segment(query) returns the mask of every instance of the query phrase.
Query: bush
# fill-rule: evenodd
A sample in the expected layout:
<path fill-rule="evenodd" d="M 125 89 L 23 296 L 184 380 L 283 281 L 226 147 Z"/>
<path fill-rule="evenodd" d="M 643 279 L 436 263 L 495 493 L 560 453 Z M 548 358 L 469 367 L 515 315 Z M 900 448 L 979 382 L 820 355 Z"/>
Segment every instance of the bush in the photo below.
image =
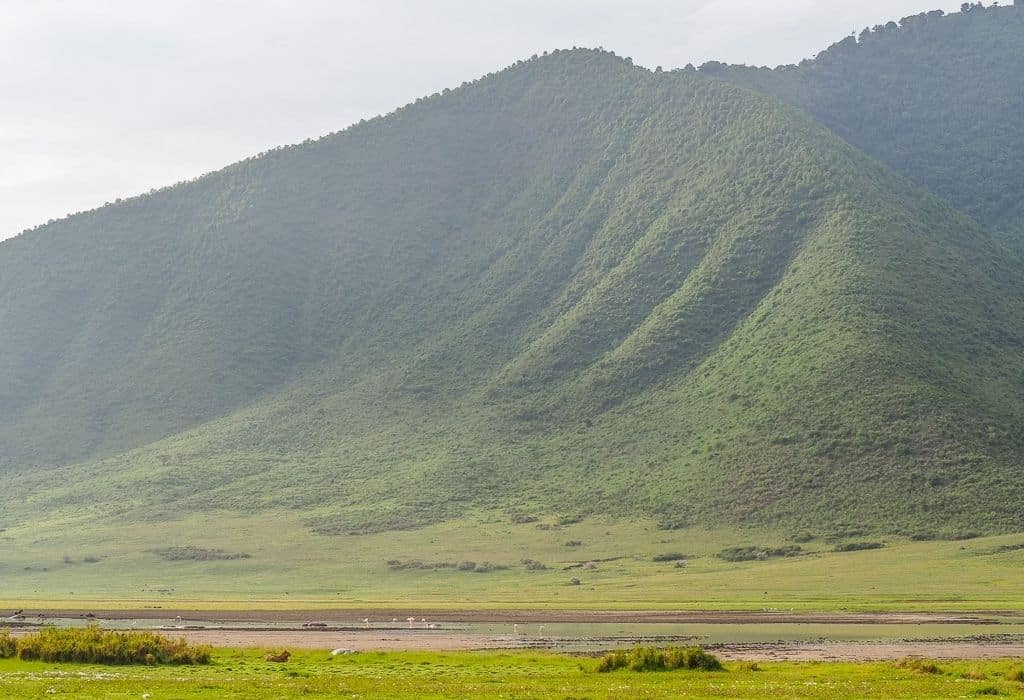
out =
<path fill-rule="evenodd" d="M 535 571 L 546 570 L 547 566 L 541 562 L 536 560 L 528 559 L 524 559 L 520 561 L 526 569 L 530 571 Z"/>
<path fill-rule="evenodd" d="M 991 685 L 986 685 L 978 688 L 974 690 L 972 694 L 978 696 L 998 696 L 1002 694 L 999 689 L 995 686 Z"/>
<path fill-rule="evenodd" d="M 250 553 L 236 553 L 228 552 L 222 549 L 210 549 L 193 546 L 173 546 L 148 550 L 152 553 L 168 561 L 226 561 L 252 558 Z"/>
<path fill-rule="evenodd" d="M 764 548 L 755 546 L 732 547 L 721 550 L 716 556 L 721 559 L 731 562 L 737 562 L 759 560 L 773 558 L 798 556 L 804 553 L 799 545 L 788 545 L 783 547 L 773 548 Z"/>
<path fill-rule="evenodd" d="M 506 570 L 509 567 L 505 565 L 496 564 L 489 562 L 483 562 L 475 565 L 475 567 L 471 570 L 475 573 L 490 573 L 494 571 Z"/>
<path fill-rule="evenodd" d="M 682 670 L 719 671 L 724 668 L 718 658 L 706 652 L 700 647 L 673 647 L 662 649 L 651 647 L 636 647 L 628 651 L 618 650 L 609 653 L 600 659 L 597 670 L 601 672 L 608 672 L 623 668 L 638 672 Z"/>
<path fill-rule="evenodd" d="M 897 667 L 921 673 L 932 674 L 941 674 L 942 670 L 935 662 L 930 660 L 917 658 L 906 657 L 897 662 Z"/>
<path fill-rule="evenodd" d="M 11 658 L 17 655 L 17 643 L 8 630 L 0 630 L 0 658 Z"/>
<path fill-rule="evenodd" d="M 162 664 L 187 665 L 209 663 L 211 650 L 208 646 L 189 645 L 184 639 L 174 640 L 151 632 L 127 632 L 105 631 L 93 625 L 83 629 L 68 629 L 48 628 L 27 635 L 16 641 L 18 658 L 29 661 L 92 663 L 116 665 L 144 664 L 149 665 Z"/>
<path fill-rule="evenodd" d="M 652 561 L 657 562 L 671 562 L 689 559 L 690 556 L 682 553 L 674 552 L 659 554 L 652 557 Z"/>
<path fill-rule="evenodd" d="M 840 552 L 849 552 L 869 550 L 879 549 L 884 547 L 884 544 L 879 542 L 850 542 L 836 545 L 833 551 Z"/>

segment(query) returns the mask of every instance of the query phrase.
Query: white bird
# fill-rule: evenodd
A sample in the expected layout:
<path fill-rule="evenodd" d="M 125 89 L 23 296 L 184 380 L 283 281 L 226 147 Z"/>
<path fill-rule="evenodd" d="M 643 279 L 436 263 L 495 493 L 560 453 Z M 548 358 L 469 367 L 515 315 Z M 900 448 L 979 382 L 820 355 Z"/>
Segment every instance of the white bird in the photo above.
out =
<path fill-rule="evenodd" d="M 538 635 L 539 637 L 542 633 L 544 629 L 545 625 L 541 624 L 538 630 Z"/>
<path fill-rule="evenodd" d="M 367 628 L 369 628 L 369 619 L 367 618 L 363 618 L 364 627 Z"/>
<path fill-rule="evenodd" d="M 422 622 L 425 629 L 427 627 L 425 618 L 421 618 L 421 624 Z"/>
<path fill-rule="evenodd" d="M 514 631 L 514 634 L 517 635 L 519 634 L 518 626 L 519 625 L 514 623 L 513 627 Z"/>
<path fill-rule="evenodd" d="M 414 625 L 415 619 L 414 617 L 408 617 L 407 620 L 410 629 L 412 629 Z"/>

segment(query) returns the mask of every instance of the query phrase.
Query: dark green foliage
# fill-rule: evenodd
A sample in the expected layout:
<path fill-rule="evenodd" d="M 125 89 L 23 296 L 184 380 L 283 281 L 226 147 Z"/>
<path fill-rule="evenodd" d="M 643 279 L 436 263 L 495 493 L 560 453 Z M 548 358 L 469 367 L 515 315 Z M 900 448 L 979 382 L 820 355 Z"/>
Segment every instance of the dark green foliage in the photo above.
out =
<path fill-rule="evenodd" d="M 850 552 L 880 549 L 886 546 L 880 542 L 849 542 L 838 544 L 834 547 L 834 551 L 839 552 Z"/>
<path fill-rule="evenodd" d="M 420 527 L 486 509 L 511 514 L 523 508 L 567 526 L 585 517 L 648 517 L 666 527 L 730 523 L 835 533 L 846 523 L 871 523 L 872 532 L 1020 531 L 1024 485 L 1016 475 L 1024 447 L 1024 263 L 1006 232 L 1020 219 L 1021 112 L 1017 9 L 918 20 L 838 46 L 803 67 L 774 72 L 711 66 L 702 71 L 650 72 L 599 50 L 557 51 L 322 139 L 260 155 L 191 182 L 59 221 L 0 244 L 0 507 L 7 521 L 30 522 L 43 514 L 88 512 L 150 527 L 191 511 L 302 512 L 320 535 L 359 535 Z"/>
<path fill-rule="evenodd" d="M 715 671 L 724 670 L 719 660 L 699 647 L 672 647 L 664 649 L 649 647 L 635 647 L 629 650 L 617 650 L 609 653 L 602 657 L 597 668 L 598 672 L 609 672 L 625 668 L 637 672 L 684 670 Z"/>
<path fill-rule="evenodd" d="M 652 561 L 657 562 L 672 562 L 691 558 L 690 556 L 682 553 L 673 552 L 655 555 L 652 557 Z"/>
<path fill-rule="evenodd" d="M 456 569 L 464 571 L 470 571 L 474 570 L 476 566 L 476 562 L 468 561 L 459 563 L 455 562 L 425 562 L 418 560 L 400 560 L 394 559 L 387 562 L 388 567 L 393 571 L 414 570 L 425 570 Z"/>
<path fill-rule="evenodd" d="M 993 685 L 985 685 L 973 690 L 971 694 L 977 696 L 999 696 L 1003 694 L 999 689 L 999 688 Z"/>
<path fill-rule="evenodd" d="M 210 647 L 191 645 L 182 640 L 173 640 L 151 632 L 128 632 L 104 631 L 95 625 L 84 629 L 48 628 L 25 635 L 17 640 L 17 656 L 23 660 L 33 661 L 91 663 L 117 665 L 140 664 L 152 665 L 157 664 L 205 664 L 209 662 L 211 651 Z"/>
<path fill-rule="evenodd" d="M 1019 115 L 1024 114 L 1024 11 L 1017 7 L 979 7 L 969 12 L 943 16 L 942 12 L 924 13 L 861 33 L 859 40 L 847 39 L 822 52 L 814 60 L 774 70 L 719 66 L 708 73 L 745 83 L 807 110 L 844 138 L 903 173 L 922 186 L 943 197 L 980 221 L 1024 236 L 1024 132 Z"/>
<path fill-rule="evenodd" d="M 238 553 L 228 552 L 222 549 L 210 549 L 193 546 L 173 546 L 151 550 L 157 556 L 168 561 L 223 561 L 243 559 L 249 559 L 253 555 L 246 553 Z"/>
<path fill-rule="evenodd" d="M 759 560 L 774 558 L 798 556 L 803 553 L 802 547 L 795 545 L 789 545 L 778 548 L 765 548 L 754 546 L 731 547 L 722 550 L 715 556 L 726 561 L 737 562 Z"/>

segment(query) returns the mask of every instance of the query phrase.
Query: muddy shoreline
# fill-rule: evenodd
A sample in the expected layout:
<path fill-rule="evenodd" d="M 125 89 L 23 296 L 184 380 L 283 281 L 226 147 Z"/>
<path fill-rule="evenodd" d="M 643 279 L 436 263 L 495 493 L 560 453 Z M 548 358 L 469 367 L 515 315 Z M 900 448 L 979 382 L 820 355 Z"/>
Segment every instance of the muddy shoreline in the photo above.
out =
<path fill-rule="evenodd" d="M 69 609 L 23 609 L 23 616 L 28 620 L 42 615 L 47 618 L 93 618 L 101 620 L 162 620 L 179 618 L 200 622 L 219 622 L 276 623 L 300 621 L 326 622 L 332 627 L 350 626 L 367 618 L 380 622 L 411 617 L 445 623 L 599 623 L 750 624 L 999 624 L 997 617 L 1021 616 L 1019 612 L 984 611 L 969 613 L 919 613 L 915 612 L 821 613 L 727 611 L 642 611 L 558 610 L 464 610 L 417 608 L 387 608 L 302 610 L 222 610 L 216 611 L 169 607 L 155 608 L 97 610 Z M 0 610 L 0 620 L 11 613 Z"/>

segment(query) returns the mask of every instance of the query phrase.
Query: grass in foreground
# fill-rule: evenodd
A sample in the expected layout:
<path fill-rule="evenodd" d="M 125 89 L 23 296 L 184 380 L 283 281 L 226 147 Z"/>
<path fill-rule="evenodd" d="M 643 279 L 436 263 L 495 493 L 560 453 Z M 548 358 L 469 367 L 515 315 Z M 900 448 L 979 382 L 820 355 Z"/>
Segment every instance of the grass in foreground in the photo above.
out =
<path fill-rule="evenodd" d="M 209 662 L 212 650 L 207 646 L 189 644 L 182 639 L 173 639 L 151 632 L 125 632 L 102 630 L 97 625 L 82 629 L 46 628 L 15 639 L 5 630 L 0 630 L 0 658 L 16 657 L 25 661 L 92 663 L 111 665 L 154 665 L 163 664 L 180 665 L 205 664 Z"/>
<path fill-rule="evenodd" d="M 671 671 L 640 673 L 628 670 L 598 673 L 599 660 L 537 653 L 364 653 L 332 658 L 325 652 L 299 652 L 286 663 L 267 662 L 265 650 L 217 650 L 208 666 L 170 667 L 109 667 L 0 660 L 0 695 L 6 698 L 72 697 L 79 698 L 117 697 L 190 698 L 372 697 L 377 698 L 511 697 L 522 698 L 708 698 L 945 698 L 1024 695 L 1020 661 L 945 663 L 927 671 L 910 664 L 878 663 L 727 663 L 722 671 Z"/>

